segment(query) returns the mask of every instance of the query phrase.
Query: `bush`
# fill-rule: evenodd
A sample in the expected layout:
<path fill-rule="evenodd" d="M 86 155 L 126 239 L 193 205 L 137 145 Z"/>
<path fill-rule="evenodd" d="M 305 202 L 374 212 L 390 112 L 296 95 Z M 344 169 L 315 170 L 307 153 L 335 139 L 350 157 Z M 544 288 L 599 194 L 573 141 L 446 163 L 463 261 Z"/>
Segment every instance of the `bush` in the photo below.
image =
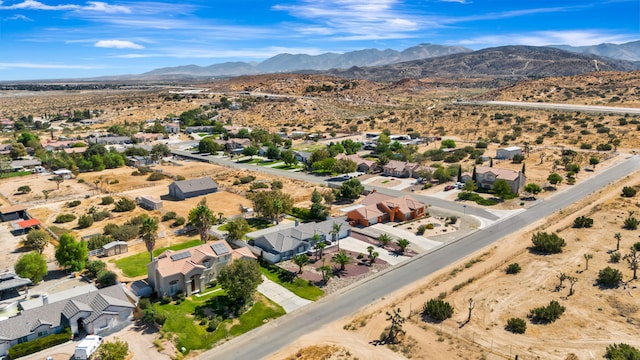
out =
<path fill-rule="evenodd" d="M 121 241 L 128 241 L 137 238 L 139 235 L 139 226 L 129 224 L 125 224 L 121 226 L 113 226 L 105 227 L 104 232 L 105 230 L 105 235 L 110 235 L 114 240 Z"/>
<path fill-rule="evenodd" d="M 176 212 L 172 211 L 170 211 L 164 214 L 163 215 L 161 219 L 162 221 L 166 221 L 176 219 L 177 215 Z"/>
<path fill-rule="evenodd" d="M 505 270 L 507 274 L 516 274 L 520 272 L 521 272 L 521 268 L 519 264 L 517 263 L 512 263 L 507 266 L 506 270 Z"/>
<path fill-rule="evenodd" d="M 115 203 L 114 212 L 124 212 L 131 211 L 136 208 L 136 204 L 134 201 L 127 198 L 122 198 Z"/>
<path fill-rule="evenodd" d="M 54 221 L 54 223 L 65 223 L 70 222 L 76 219 L 76 216 L 72 214 L 59 214 Z"/>
<path fill-rule="evenodd" d="M 458 217 L 456 216 L 452 216 L 448 217 L 448 222 L 451 224 L 456 224 L 458 220 Z"/>
<path fill-rule="evenodd" d="M 111 271 L 107 270 L 101 270 L 97 275 L 96 281 L 102 286 L 104 287 L 109 286 L 116 284 L 116 282 L 117 278 L 115 273 Z"/>
<path fill-rule="evenodd" d="M 508 320 L 505 328 L 506 330 L 516 334 L 522 334 L 526 332 L 526 327 L 527 325 L 525 320 L 521 318 L 517 318 L 513 317 Z"/>
<path fill-rule="evenodd" d="M 58 334 L 54 334 L 23 343 L 12 346 L 8 352 L 10 358 L 14 359 L 39 352 L 45 349 L 70 341 L 72 337 L 71 332 L 69 328 L 65 328 L 64 331 Z"/>
<path fill-rule="evenodd" d="M 86 265 L 87 272 L 89 277 L 94 277 L 101 272 L 106 268 L 106 264 L 102 261 L 98 260 L 89 260 Z"/>
<path fill-rule="evenodd" d="M 248 176 L 241 177 L 239 180 L 241 184 L 246 184 L 251 182 L 255 180 L 255 176 L 248 175 Z"/>
<path fill-rule="evenodd" d="M 583 216 L 578 216 L 574 221 L 573 227 L 576 228 L 591 228 L 593 225 L 593 220 L 594 219 Z"/>
<path fill-rule="evenodd" d="M 113 241 L 113 239 L 109 236 L 101 234 L 99 234 L 89 238 L 87 241 L 87 245 L 89 250 L 94 250 L 100 248 L 105 245 Z"/>
<path fill-rule="evenodd" d="M 636 195 L 637 191 L 635 188 L 627 186 L 625 186 L 624 188 L 623 186 L 622 195 L 624 197 L 632 197 Z"/>
<path fill-rule="evenodd" d="M 220 322 L 217 318 L 212 318 L 209 322 L 206 329 L 207 332 L 212 332 L 216 330 Z"/>
<path fill-rule="evenodd" d="M 94 222 L 94 219 L 92 215 L 82 215 L 78 220 L 78 228 L 82 229 L 90 227 Z"/>
<path fill-rule="evenodd" d="M 250 185 L 250 189 L 252 190 L 261 189 L 268 189 L 269 187 L 270 186 L 266 183 L 262 182 L 255 182 Z"/>
<path fill-rule="evenodd" d="M 516 164 L 522 163 L 523 160 L 524 162 L 525 156 L 521 154 L 515 154 L 512 158 L 513 163 L 518 163 Z"/>
<path fill-rule="evenodd" d="M 101 201 L 101 205 L 109 205 L 114 203 L 114 201 L 113 197 L 109 196 L 104 196 L 106 197 L 102 197 Z"/>
<path fill-rule="evenodd" d="M 434 320 L 438 322 L 442 322 L 446 319 L 451 318 L 454 312 L 453 307 L 447 302 L 441 299 L 431 299 L 424 304 L 422 315 L 429 317 Z"/>
<path fill-rule="evenodd" d="M 92 213 L 92 217 L 94 221 L 101 221 L 105 219 L 110 217 L 110 212 L 105 210 L 106 211 L 97 211 Z"/>
<path fill-rule="evenodd" d="M 186 223 L 186 219 L 183 217 L 177 217 L 171 226 L 174 227 L 176 227 L 184 225 Z"/>
<path fill-rule="evenodd" d="M 151 303 L 149 299 L 145 298 L 141 298 L 138 303 L 138 306 L 140 310 L 144 310 L 151 307 Z"/>
<path fill-rule="evenodd" d="M 630 230 L 636 230 L 638 227 L 639 223 L 638 219 L 632 216 L 628 216 L 624 221 L 624 228 Z"/>
<path fill-rule="evenodd" d="M 187 179 L 183 176 L 181 175 L 177 175 L 179 176 L 176 176 L 176 181 L 182 181 Z"/>
<path fill-rule="evenodd" d="M 618 251 L 611 253 L 610 258 L 610 262 L 614 263 L 618 263 L 621 259 L 621 255 Z"/>
<path fill-rule="evenodd" d="M 624 343 L 614 344 L 607 346 L 605 358 L 612 360 L 636 360 L 640 359 L 640 350 L 634 347 Z"/>
<path fill-rule="evenodd" d="M 546 306 L 540 307 L 530 310 L 530 316 L 533 321 L 539 323 L 549 323 L 553 322 L 559 318 L 564 312 L 566 308 L 563 306 L 561 306 L 557 301 L 553 300 Z"/>
<path fill-rule="evenodd" d="M 68 207 L 71 208 L 79 206 L 81 203 L 81 201 L 79 200 L 76 200 L 69 202 L 65 204 L 67 208 Z"/>
<path fill-rule="evenodd" d="M 417 229 L 417 235 L 423 235 L 425 232 L 427 228 L 427 226 L 425 225 L 420 225 Z"/>
<path fill-rule="evenodd" d="M 619 270 L 609 267 L 607 267 L 601 270 L 600 270 L 598 275 L 597 282 L 602 286 L 611 288 L 613 287 L 617 287 L 622 280 L 622 274 Z"/>
<path fill-rule="evenodd" d="M 303 220 L 307 220 L 311 219 L 310 209 L 294 207 L 291 210 L 291 214 L 292 216 Z"/>
<path fill-rule="evenodd" d="M 430 223 L 426 224 L 426 229 L 428 230 L 432 230 L 434 229 L 434 225 L 433 223 Z"/>
<path fill-rule="evenodd" d="M 165 178 L 165 175 L 161 173 L 157 172 L 153 172 L 148 176 L 146 180 L 149 181 L 157 181 L 161 180 Z"/>
<path fill-rule="evenodd" d="M 533 246 L 534 250 L 544 253 L 550 254 L 554 253 L 558 253 L 562 252 L 562 249 L 566 244 L 563 238 L 559 237 L 556 233 L 549 234 L 545 232 L 539 232 L 534 234 L 532 238 Z"/>

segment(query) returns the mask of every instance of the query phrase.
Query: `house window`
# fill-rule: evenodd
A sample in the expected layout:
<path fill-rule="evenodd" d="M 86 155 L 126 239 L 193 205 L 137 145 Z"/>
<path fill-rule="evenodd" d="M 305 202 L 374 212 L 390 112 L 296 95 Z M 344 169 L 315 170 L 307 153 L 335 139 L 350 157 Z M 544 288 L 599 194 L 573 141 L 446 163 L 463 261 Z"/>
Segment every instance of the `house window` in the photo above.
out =
<path fill-rule="evenodd" d="M 179 284 L 178 280 L 174 280 L 169 283 L 169 290 L 170 294 L 174 294 L 178 292 L 179 290 Z"/>
<path fill-rule="evenodd" d="M 48 335 L 48 331 L 46 330 L 42 331 L 41 331 L 37 333 L 38 338 L 39 337 L 43 337 Z"/>
<path fill-rule="evenodd" d="M 203 262 L 203 266 L 206 268 L 209 268 L 211 266 L 211 262 L 210 260 L 206 260 Z"/>
<path fill-rule="evenodd" d="M 28 336 L 24 336 L 22 337 L 21 337 L 17 340 L 18 344 L 24 343 L 28 341 Z"/>

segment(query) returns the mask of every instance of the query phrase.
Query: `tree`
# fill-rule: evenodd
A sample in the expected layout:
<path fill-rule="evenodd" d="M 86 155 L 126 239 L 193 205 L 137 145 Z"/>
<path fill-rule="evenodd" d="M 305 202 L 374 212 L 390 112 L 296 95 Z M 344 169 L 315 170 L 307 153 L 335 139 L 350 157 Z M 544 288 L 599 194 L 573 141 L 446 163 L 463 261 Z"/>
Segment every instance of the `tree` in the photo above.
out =
<path fill-rule="evenodd" d="M 364 187 L 359 180 L 354 178 L 343 182 L 340 188 L 340 194 L 342 198 L 353 200 L 357 199 L 364 191 Z"/>
<path fill-rule="evenodd" d="M 322 204 L 323 198 L 321 193 L 314 189 L 313 193 L 311 198 L 312 204 L 309 210 L 309 214 L 311 219 L 315 220 L 324 221 L 329 214 L 326 207 Z"/>
<path fill-rule="evenodd" d="M 203 153 L 216 154 L 219 150 L 220 148 L 213 138 L 209 137 L 204 137 L 206 138 L 201 139 L 198 144 L 198 151 L 199 153 Z"/>
<path fill-rule="evenodd" d="M 621 235 L 622 234 L 618 232 L 614 234 L 614 238 L 616 239 L 617 243 L 616 247 L 616 251 L 619 251 L 620 247 Z"/>
<path fill-rule="evenodd" d="M 524 155 L 520 154 L 515 154 L 512 158 L 512 162 L 518 164 L 522 163 L 524 161 L 525 157 Z"/>
<path fill-rule="evenodd" d="M 624 259 L 626 259 L 629 265 L 629 267 L 633 272 L 633 280 L 637 279 L 637 272 L 638 268 L 640 265 L 640 242 L 636 242 L 633 246 L 630 247 L 630 252 L 624 256 Z"/>
<path fill-rule="evenodd" d="M 291 195 L 279 190 L 273 190 L 271 191 L 264 191 L 250 194 L 250 198 L 253 203 L 253 207 L 255 211 L 263 216 L 268 218 L 277 223 L 279 223 L 281 214 L 290 212 L 293 206 L 293 200 Z"/>
<path fill-rule="evenodd" d="M 215 216 L 211 210 L 208 206 L 206 202 L 206 198 L 203 198 L 198 204 L 195 208 L 191 209 L 188 216 L 188 220 L 190 224 L 194 226 L 197 230 L 200 236 L 201 242 L 207 242 L 209 235 L 209 230 L 215 220 Z"/>
<path fill-rule="evenodd" d="M 105 287 L 110 286 L 116 284 L 117 280 L 117 276 L 114 272 L 107 270 L 101 270 L 97 275 L 96 281 L 101 287 Z"/>
<path fill-rule="evenodd" d="M 332 237 L 332 241 L 336 241 L 338 240 L 342 225 L 343 224 L 334 222 L 332 225 L 332 230 L 331 228 L 330 234 Z"/>
<path fill-rule="evenodd" d="M 170 149 L 169 148 L 166 144 L 154 144 L 151 150 L 151 155 L 154 160 L 157 161 L 162 158 L 170 155 L 171 153 Z"/>
<path fill-rule="evenodd" d="M 297 165 L 298 161 L 293 151 L 289 150 L 286 150 L 281 152 L 281 157 L 286 166 L 293 166 Z"/>
<path fill-rule="evenodd" d="M 534 195 L 535 195 L 539 194 L 542 190 L 542 188 L 538 185 L 534 183 L 528 183 L 524 188 L 525 191 Z"/>
<path fill-rule="evenodd" d="M 594 157 L 593 156 L 589 158 L 589 164 L 593 166 L 594 169 L 598 163 L 599 165 L 600 160 L 598 159 L 600 158 Z"/>
<path fill-rule="evenodd" d="M 242 152 L 242 154 L 246 156 L 250 156 L 250 159 L 253 159 L 253 156 L 257 155 L 258 151 L 257 147 L 256 147 L 252 145 L 245 147 Z"/>
<path fill-rule="evenodd" d="M 80 271 L 85 268 L 85 264 L 88 256 L 88 248 L 86 243 L 82 241 L 78 242 L 73 236 L 67 233 L 59 237 L 59 245 L 56 249 L 55 253 L 55 257 L 58 263 L 69 271 Z"/>
<path fill-rule="evenodd" d="M 331 273 L 331 267 L 325 264 L 323 258 L 323 265 L 317 268 L 318 271 L 320 271 L 324 282 L 326 283 L 330 277 Z"/>
<path fill-rule="evenodd" d="M 516 334 L 522 334 L 526 332 L 526 322 L 524 319 L 520 318 L 512 317 L 514 318 L 510 318 L 507 322 L 507 324 L 505 327 L 506 330 Z"/>
<path fill-rule="evenodd" d="M 530 317 L 533 322 L 540 323 L 544 324 L 553 322 L 559 318 L 563 314 L 566 309 L 565 307 L 560 305 L 556 300 L 551 300 L 549 305 L 532 309 L 530 311 Z"/>
<path fill-rule="evenodd" d="M 384 338 L 385 343 L 389 343 L 393 344 L 397 342 L 397 337 L 399 334 L 403 334 L 406 332 L 402 328 L 402 326 L 406 320 L 406 318 L 402 316 L 399 307 L 391 313 L 387 311 L 386 313 L 387 317 L 387 321 L 391 323 L 388 328 L 388 332 Z"/>
<path fill-rule="evenodd" d="M 379 255 L 379 253 L 373 250 L 376 249 L 372 246 L 368 246 L 367 248 L 369 261 L 370 261 L 370 264 L 372 264 L 376 261 L 375 260 Z"/>
<path fill-rule="evenodd" d="M 134 201 L 124 197 L 116 201 L 113 212 L 125 212 L 134 210 L 136 206 L 136 204 Z"/>
<path fill-rule="evenodd" d="M 146 218 L 143 222 L 140 228 L 140 233 L 141 237 L 150 256 L 150 261 L 153 261 L 153 251 L 155 247 L 157 236 L 158 228 L 159 228 L 157 219 L 153 218 Z"/>
<path fill-rule="evenodd" d="M 52 178 L 52 179 L 57 185 L 57 190 L 59 190 L 60 186 L 60 184 L 64 181 L 64 177 L 60 175 L 57 175 Z"/>
<path fill-rule="evenodd" d="M 94 360 L 125 360 L 129 354 L 129 350 L 128 343 L 120 340 L 116 336 L 112 342 L 107 341 L 103 342 L 96 352 L 94 356 Z"/>
<path fill-rule="evenodd" d="M 30 279 L 34 284 L 39 283 L 48 273 L 46 261 L 42 255 L 36 252 L 33 252 L 22 255 L 17 262 L 14 267 L 16 274 L 22 277 Z"/>
<path fill-rule="evenodd" d="M 624 225 L 622 226 L 626 229 L 631 230 L 635 230 L 637 229 L 640 222 L 638 219 L 633 216 L 633 212 L 630 212 L 629 216 L 624 220 Z"/>
<path fill-rule="evenodd" d="M 310 259 L 309 258 L 306 254 L 297 254 L 292 257 L 292 262 L 297 265 L 299 268 L 298 274 L 302 274 L 303 272 L 303 267 L 308 264 Z"/>
<path fill-rule="evenodd" d="M 410 244 L 409 240 L 403 238 L 396 241 L 396 245 L 400 248 L 400 253 L 404 253 L 406 249 Z"/>
<path fill-rule="evenodd" d="M 333 255 L 331 261 L 340 266 L 339 271 L 344 271 L 345 270 L 345 266 L 349 264 L 353 261 L 353 258 L 346 253 L 345 250 L 341 250 L 341 251 Z"/>
<path fill-rule="evenodd" d="M 279 148 L 275 145 L 271 144 L 273 145 L 268 146 L 267 150 L 266 151 L 266 157 L 269 159 L 279 159 L 280 157 L 281 152 Z"/>
<path fill-rule="evenodd" d="M 88 277 L 95 277 L 102 271 L 106 269 L 106 263 L 100 260 L 89 260 L 86 265 L 87 273 Z"/>
<path fill-rule="evenodd" d="M 632 197 L 636 195 L 637 191 L 635 188 L 629 186 L 625 186 L 624 188 L 623 186 L 622 195 L 624 197 Z"/>
<path fill-rule="evenodd" d="M 593 258 L 593 255 L 589 253 L 585 253 L 583 256 L 585 259 L 586 263 L 585 267 L 585 271 L 588 270 L 589 260 Z"/>
<path fill-rule="evenodd" d="M 511 188 L 507 182 L 503 179 L 499 179 L 494 182 L 492 189 L 494 193 L 494 194 L 503 199 L 511 195 Z"/>
<path fill-rule="evenodd" d="M 478 188 L 476 182 L 473 180 L 467 180 L 462 188 L 463 191 L 472 192 L 477 191 Z"/>
<path fill-rule="evenodd" d="M 93 216 L 89 214 L 87 214 L 80 216 L 78 219 L 78 228 L 82 229 L 90 227 L 94 222 L 94 220 Z"/>
<path fill-rule="evenodd" d="M 561 183 L 562 181 L 562 176 L 556 173 L 552 173 L 547 177 L 547 181 L 552 185 L 555 187 L 556 185 Z"/>
<path fill-rule="evenodd" d="M 634 347 L 624 343 L 614 344 L 608 346 L 606 350 L 605 358 L 612 360 L 636 360 L 640 359 L 640 350 Z"/>
<path fill-rule="evenodd" d="M 607 267 L 601 270 L 600 270 L 598 275 L 597 282 L 602 286 L 611 288 L 613 287 L 617 287 L 622 280 L 622 274 L 619 270 L 609 267 Z"/>
<path fill-rule="evenodd" d="M 48 190 L 44 189 L 46 190 L 42 190 L 42 192 L 45 198 L 45 201 L 48 200 L 49 196 L 49 194 L 51 191 L 52 190 Z"/>
<path fill-rule="evenodd" d="M 218 282 L 227 293 L 227 297 L 230 303 L 240 308 L 245 305 L 252 296 L 258 286 L 263 280 L 258 263 L 255 261 L 241 259 L 233 262 L 229 265 L 223 268 L 217 278 Z"/>
<path fill-rule="evenodd" d="M 30 187 L 31 186 L 25 185 L 21 185 L 23 186 L 19 186 L 17 190 L 20 194 L 24 194 L 28 193 L 32 191 Z"/>
<path fill-rule="evenodd" d="M 380 234 L 377 239 L 379 243 L 379 246 L 384 248 L 385 246 L 389 244 L 392 240 L 391 236 L 385 233 L 381 234 Z"/>
<path fill-rule="evenodd" d="M 425 303 L 423 307 L 423 316 L 427 316 L 437 322 L 441 322 L 447 319 L 452 317 L 454 312 L 454 308 L 447 302 L 441 299 L 432 298 Z"/>
<path fill-rule="evenodd" d="M 591 228 L 593 225 L 593 219 L 585 216 L 580 216 L 576 218 L 575 217 L 573 227 L 576 228 Z"/>
<path fill-rule="evenodd" d="M 324 250 L 325 249 L 327 245 L 325 241 L 321 241 L 316 244 L 316 260 L 318 260 L 321 258 L 322 258 Z"/>
<path fill-rule="evenodd" d="M 441 148 L 453 149 L 456 148 L 456 144 L 454 140 L 452 139 L 446 139 L 441 141 Z"/>
<path fill-rule="evenodd" d="M 241 218 L 236 218 L 228 222 L 226 226 L 226 229 L 228 233 L 227 240 L 241 240 L 251 229 L 249 224 L 244 218 L 240 217 Z"/>
<path fill-rule="evenodd" d="M 573 295 L 574 293 L 574 285 L 578 282 L 578 278 L 577 277 L 569 276 L 568 275 L 567 279 L 570 283 L 570 287 L 569 296 Z"/>
<path fill-rule="evenodd" d="M 532 236 L 532 240 L 535 250 L 540 252 L 549 254 L 562 252 L 562 249 L 566 244 L 563 238 L 559 237 L 556 233 L 549 234 L 545 232 L 538 232 Z"/>
<path fill-rule="evenodd" d="M 42 254 L 43 250 L 49 243 L 50 239 L 50 235 L 44 230 L 37 229 L 35 230 L 31 230 L 28 234 L 23 242 L 23 246 L 29 250 L 37 251 L 40 254 Z"/>

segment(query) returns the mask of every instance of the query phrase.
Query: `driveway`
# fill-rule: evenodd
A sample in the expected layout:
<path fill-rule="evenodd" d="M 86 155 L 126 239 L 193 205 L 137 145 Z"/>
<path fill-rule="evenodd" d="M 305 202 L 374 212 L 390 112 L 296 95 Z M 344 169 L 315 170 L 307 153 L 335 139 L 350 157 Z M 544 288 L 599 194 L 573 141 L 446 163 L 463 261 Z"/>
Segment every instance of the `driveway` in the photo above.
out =
<path fill-rule="evenodd" d="M 372 245 L 365 242 L 351 237 L 347 237 L 340 240 L 340 247 L 350 251 L 361 253 L 367 255 L 368 253 L 367 247 Z M 386 250 L 376 246 L 374 246 L 376 252 L 380 253 L 379 254 L 378 258 L 385 261 L 391 265 L 395 265 L 403 261 L 410 259 L 410 257 L 402 255 L 399 255 L 392 251 Z"/>
<path fill-rule="evenodd" d="M 415 249 L 415 246 L 417 246 L 423 250 L 429 250 L 442 245 L 442 242 L 431 240 L 421 236 L 418 236 L 413 233 L 406 230 L 384 224 L 379 223 L 368 227 L 381 233 L 385 233 L 392 236 L 393 240 L 404 238 L 410 241 L 411 245 L 409 247 L 415 250 L 420 253 L 420 249 Z"/>
<path fill-rule="evenodd" d="M 402 190 L 410 186 L 415 184 L 416 180 L 412 178 L 405 178 L 393 177 L 393 179 L 400 181 L 400 183 L 401 184 L 393 186 L 387 188 L 389 189 L 394 190 Z M 362 181 L 361 183 L 366 185 L 374 182 L 381 179 L 386 180 L 390 179 L 388 178 L 390 177 L 380 176 L 376 176 L 369 178 Z"/>
<path fill-rule="evenodd" d="M 263 282 L 258 286 L 257 290 L 262 294 L 271 300 L 283 307 L 287 314 L 308 304 L 312 303 L 312 301 L 301 298 L 285 288 L 279 285 L 263 276 Z"/>

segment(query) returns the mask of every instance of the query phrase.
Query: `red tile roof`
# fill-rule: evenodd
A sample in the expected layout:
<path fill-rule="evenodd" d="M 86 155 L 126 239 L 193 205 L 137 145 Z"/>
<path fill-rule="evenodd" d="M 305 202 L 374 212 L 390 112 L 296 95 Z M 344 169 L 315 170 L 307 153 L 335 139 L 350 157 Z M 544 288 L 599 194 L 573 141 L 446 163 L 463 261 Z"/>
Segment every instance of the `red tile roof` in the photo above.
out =
<path fill-rule="evenodd" d="M 32 219 L 30 219 L 19 222 L 17 224 L 20 228 L 24 229 L 40 225 L 40 221 L 34 218 Z"/>

